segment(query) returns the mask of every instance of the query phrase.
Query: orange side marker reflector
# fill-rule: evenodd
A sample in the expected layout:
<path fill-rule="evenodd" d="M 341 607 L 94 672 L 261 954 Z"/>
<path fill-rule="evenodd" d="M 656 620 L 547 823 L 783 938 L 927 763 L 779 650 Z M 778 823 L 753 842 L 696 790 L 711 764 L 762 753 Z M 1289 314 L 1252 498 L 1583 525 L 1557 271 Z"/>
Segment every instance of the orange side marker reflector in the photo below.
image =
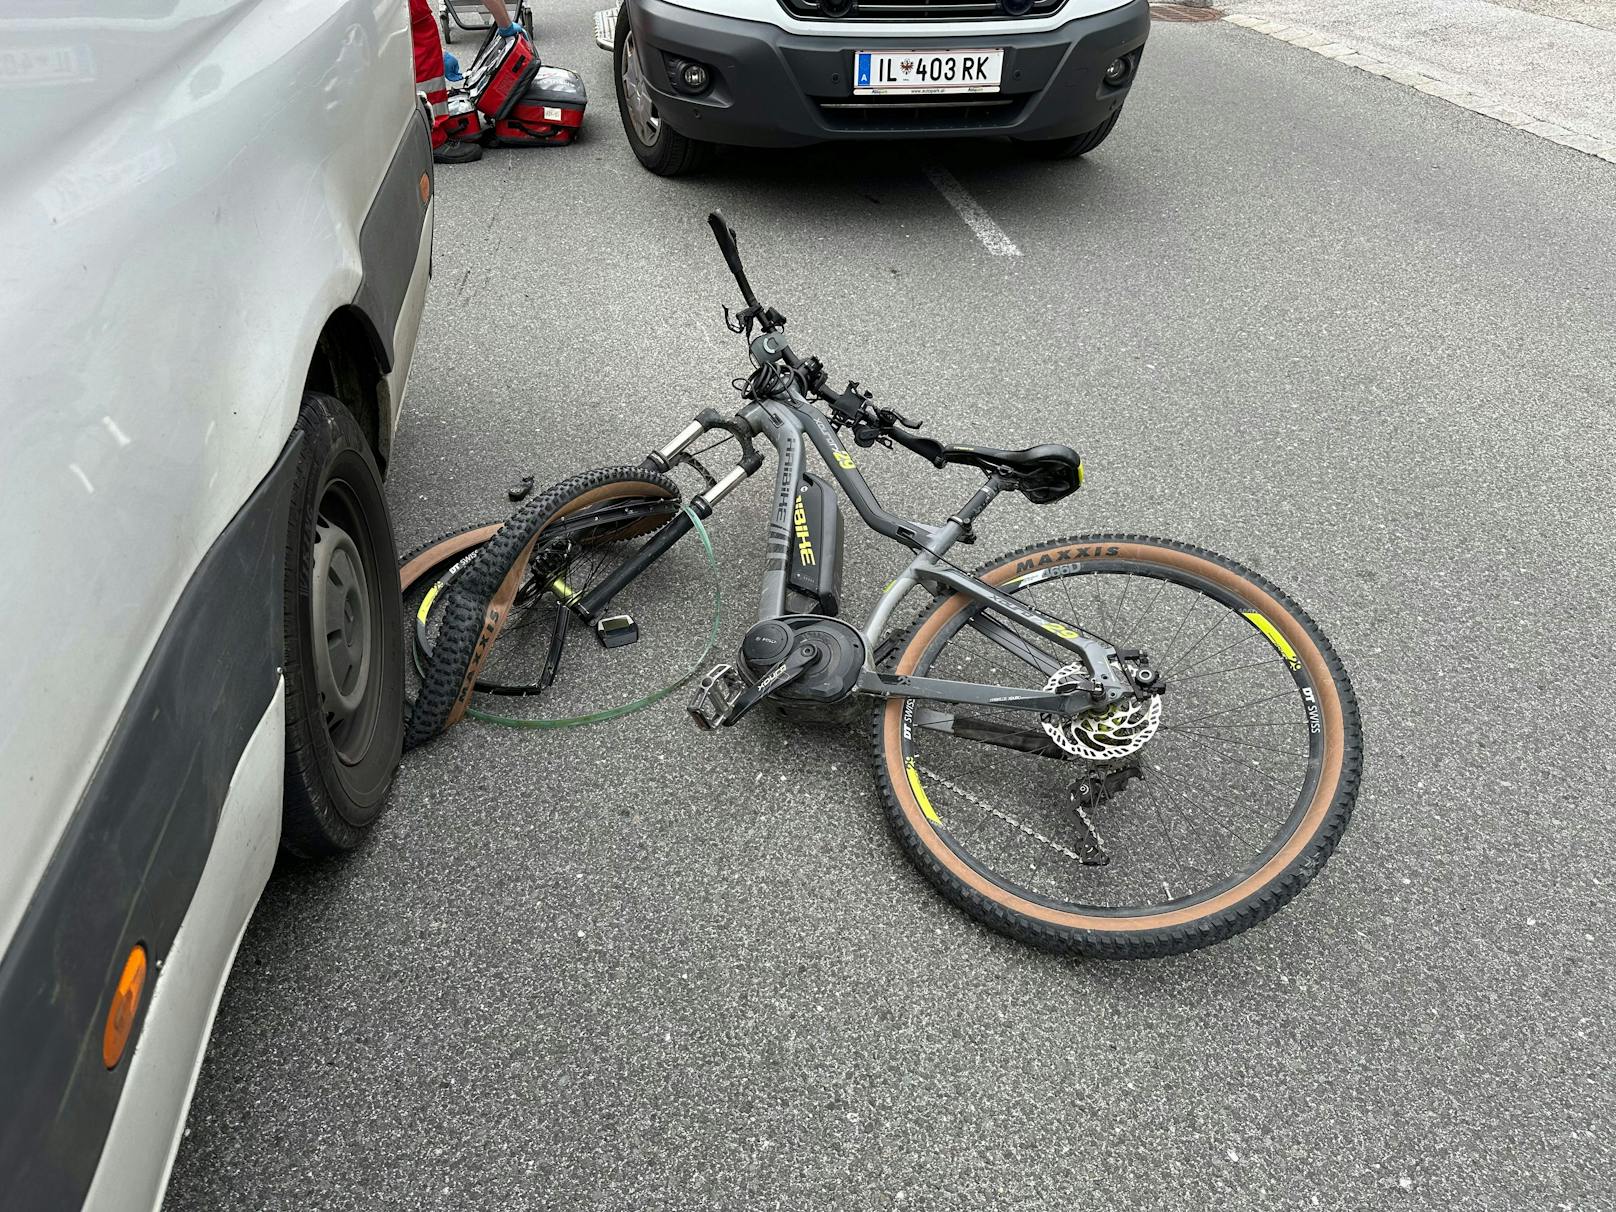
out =
<path fill-rule="evenodd" d="M 429 173 L 422 173 L 418 184 L 421 201 L 423 205 L 428 201 L 431 195 L 431 179 Z"/>
<path fill-rule="evenodd" d="M 122 970 L 108 1014 L 103 1040 L 103 1060 L 107 1070 L 116 1067 L 122 1057 L 131 1034 L 139 1007 L 147 973 L 147 960 L 145 948 L 138 943 L 131 951 Z"/>

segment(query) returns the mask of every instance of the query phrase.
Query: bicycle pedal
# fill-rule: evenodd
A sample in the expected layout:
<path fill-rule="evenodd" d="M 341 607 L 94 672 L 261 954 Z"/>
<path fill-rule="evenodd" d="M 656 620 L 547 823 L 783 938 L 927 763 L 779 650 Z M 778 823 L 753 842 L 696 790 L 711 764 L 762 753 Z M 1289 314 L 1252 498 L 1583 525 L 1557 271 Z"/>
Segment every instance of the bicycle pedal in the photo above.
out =
<path fill-rule="evenodd" d="M 729 724 L 729 714 L 737 698 L 748 689 L 748 685 L 732 664 L 716 665 L 707 673 L 691 698 L 687 711 L 696 727 L 704 732 Z"/>
<path fill-rule="evenodd" d="M 595 622 L 595 633 L 597 640 L 602 647 L 608 649 L 622 647 L 634 644 L 640 638 L 637 625 L 631 616 L 627 615 L 606 616 Z"/>

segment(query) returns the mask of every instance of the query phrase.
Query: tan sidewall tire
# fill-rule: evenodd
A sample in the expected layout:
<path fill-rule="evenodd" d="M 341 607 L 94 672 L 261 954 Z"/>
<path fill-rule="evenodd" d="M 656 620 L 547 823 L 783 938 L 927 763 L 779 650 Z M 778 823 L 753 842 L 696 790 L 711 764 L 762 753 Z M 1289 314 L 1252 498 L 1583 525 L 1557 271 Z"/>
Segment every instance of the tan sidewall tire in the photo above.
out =
<path fill-rule="evenodd" d="M 901 819 L 893 822 L 925 852 L 927 873 L 971 912 L 997 926 L 977 898 L 1049 934 L 1028 940 L 1067 950 L 1111 950 L 1104 945 L 1084 946 L 1082 942 L 1154 938 L 1148 953 L 1187 950 L 1236 932 L 1271 914 L 1312 878 L 1334 845 L 1357 790 L 1360 742 L 1356 707 L 1344 671 L 1294 604 L 1257 577 L 1196 549 L 1138 536 L 1092 536 L 1055 541 L 1007 556 L 975 574 L 996 586 L 1014 579 L 1029 556 L 1048 554 L 1057 562 L 1135 560 L 1188 571 L 1234 593 L 1249 609 L 1266 615 L 1292 647 L 1314 685 L 1319 702 L 1324 753 L 1314 796 L 1284 846 L 1254 874 L 1214 898 L 1158 913 L 1116 916 L 1060 910 L 1013 894 L 965 863 L 941 838 L 910 787 L 903 754 L 903 699 L 890 699 L 877 714 L 877 758 L 883 791 Z M 970 601 L 957 593 L 940 601 L 924 614 L 898 649 L 896 673 L 914 673 L 931 641 Z M 1322 836 L 1327 843 L 1321 853 L 1309 858 Z"/>

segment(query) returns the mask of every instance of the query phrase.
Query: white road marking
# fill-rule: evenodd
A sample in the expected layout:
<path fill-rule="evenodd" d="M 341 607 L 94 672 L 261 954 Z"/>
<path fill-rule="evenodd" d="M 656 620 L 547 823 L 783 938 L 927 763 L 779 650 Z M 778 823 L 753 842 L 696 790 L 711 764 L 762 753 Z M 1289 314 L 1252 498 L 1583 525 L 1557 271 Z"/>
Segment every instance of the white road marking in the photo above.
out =
<path fill-rule="evenodd" d="M 990 254 L 1001 256 L 1019 257 L 1023 254 L 1019 248 L 965 189 L 952 174 L 939 167 L 927 167 L 924 171 L 927 178 L 934 185 L 972 231 Z"/>
<path fill-rule="evenodd" d="M 1305 27 L 1243 14 L 1227 14 L 1224 19 L 1229 24 L 1246 28 L 1438 98 L 1463 108 L 1588 155 L 1616 164 L 1616 145 L 1601 137 L 1582 133 L 1547 121 L 1426 75 L 1379 61 L 1353 47 Z"/>

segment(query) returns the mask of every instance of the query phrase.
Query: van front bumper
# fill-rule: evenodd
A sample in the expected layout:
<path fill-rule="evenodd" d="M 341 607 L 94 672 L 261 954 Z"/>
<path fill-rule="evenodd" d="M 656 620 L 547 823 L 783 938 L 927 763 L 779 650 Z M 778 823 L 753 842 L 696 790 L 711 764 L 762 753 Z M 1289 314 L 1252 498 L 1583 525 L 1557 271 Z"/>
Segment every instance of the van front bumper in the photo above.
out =
<path fill-rule="evenodd" d="M 923 36 L 861 36 L 855 23 L 842 23 L 832 35 L 795 35 L 765 23 L 704 14 L 661 0 L 627 0 L 621 18 L 629 20 L 660 118 L 681 134 L 707 142 L 758 147 L 789 147 L 840 139 L 953 138 L 1003 134 L 1025 139 L 1061 139 L 1095 129 L 1121 107 L 1134 78 L 1149 28 L 1148 0 L 1134 0 L 1106 13 L 1074 19 L 1050 31 L 1026 34 L 973 34 L 970 22 L 935 22 Z M 1000 93 L 949 97 L 855 97 L 851 86 L 855 50 L 922 50 L 973 47 L 1001 47 L 1005 52 Z M 676 60 L 698 61 L 708 67 L 712 83 L 702 96 L 685 96 L 673 86 L 672 69 Z M 1135 69 L 1120 87 L 1104 83 L 1103 72 L 1114 59 L 1131 56 Z"/>

